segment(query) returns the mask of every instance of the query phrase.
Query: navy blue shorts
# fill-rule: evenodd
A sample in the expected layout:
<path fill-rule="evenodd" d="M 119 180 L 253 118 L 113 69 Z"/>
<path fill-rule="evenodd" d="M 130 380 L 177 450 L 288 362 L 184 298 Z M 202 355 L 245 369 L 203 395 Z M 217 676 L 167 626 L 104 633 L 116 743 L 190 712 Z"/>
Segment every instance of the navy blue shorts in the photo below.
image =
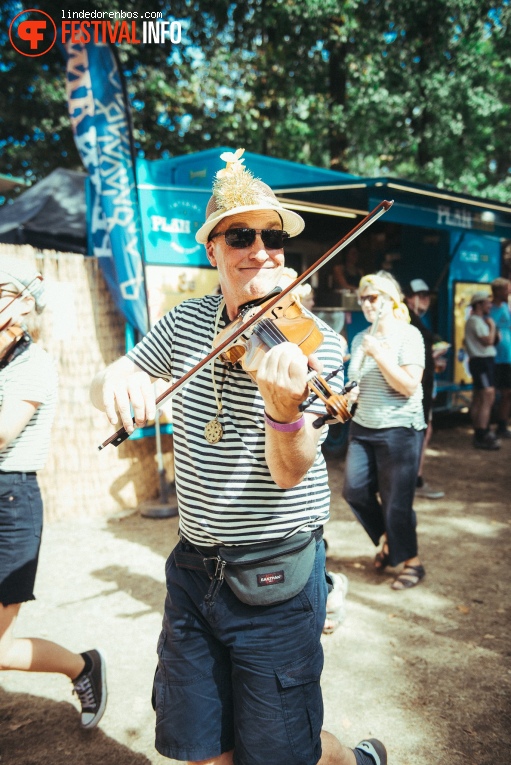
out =
<path fill-rule="evenodd" d="M 7 605 L 34 600 L 34 587 L 41 539 L 43 516 L 43 508 L 41 496 L 35 473 L 0 473 L 0 603 Z"/>
<path fill-rule="evenodd" d="M 475 390 L 483 390 L 489 388 L 494 387 L 495 369 L 495 361 L 494 357 L 474 357 L 469 360 L 469 370 L 473 380 L 473 386 Z"/>
<path fill-rule="evenodd" d="M 156 748 L 163 755 L 173 759 L 194 761 L 212 758 L 234 749 L 234 765 L 316 765 L 321 756 L 320 736 L 323 719 L 323 708 L 320 680 L 323 663 L 323 653 L 320 639 L 326 613 L 327 583 L 325 576 L 325 551 L 322 538 L 317 543 L 315 564 L 308 582 L 299 594 L 287 601 L 271 606 L 250 606 L 239 601 L 224 581 L 213 606 L 203 603 L 211 583 L 205 572 L 176 568 L 173 552 L 166 563 L 167 593 L 163 626 L 158 645 L 158 664 L 154 680 L 153 701 L 156 712 Z"/>

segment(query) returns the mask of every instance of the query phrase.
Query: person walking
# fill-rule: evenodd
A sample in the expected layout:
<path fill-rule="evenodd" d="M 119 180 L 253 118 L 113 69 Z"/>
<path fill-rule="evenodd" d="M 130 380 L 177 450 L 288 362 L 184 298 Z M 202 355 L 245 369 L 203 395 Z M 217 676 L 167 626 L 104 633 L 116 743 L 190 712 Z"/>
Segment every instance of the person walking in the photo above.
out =
<path fill-rule="evenodd" d="M 386 765 L 386 749 L 378 739 L 366 739 L 351 750 L 322 728 L 323 710 L 320 683 L 323 660 L 321 641 L 328 592 L 322 529 L 328 518 L 329 496 L 327 471 L 320 447 L 326 428 L 314 429 L 313 422 L 325 410 L 318 400 L 303 414 L 299 408 L 308 395 L 306 380 L 315 359 L 306 357 L 297 344 L 282 342 L 267 351 L 253 377 L 238 364 L 228 366 L 220 359 L 197 372 L 173 398 L 175 471 L 180 520 L 180 541 L 166 563 L 167 594 L 153 692 L 156 715 L 156 748 L 163 756 L 183 761 L 213 765 Z M 129 354 L 97 374 L 91 386 L 91 400 L 115 425 L 118 413 L 127 432 L 133 431 L 131 404 L 137 427 L 155 414 L 153 379 L 179 379 L 208 354 L 216 336 L 247 308 L 264 301 L 278 285 L 284 265 L 284 242 L 304 230 L 303 218 L 282 206 L 270 188 L 243 166 L 243 150 L 221 154 L 227 166 L 217 173 L 205 220 L 195 236 L 205 247 L 209 262 L 218 270 L 222 294 L 184 301 L 161 319 Z M 337 333 L 318 321 L 325 340 L 316 353 L 326 372 L 343 366 Z M 335 390 L 342 390 L 342 373 L 330 381 Z"/>
<path fill-rule="evenodd" d="M 404 565 L 392 583 L 393 590 L 404 590 L 418 585 L 426 574 L 419 557 L 416 529 L 416 517 L 413 505 L 417 475 L 426 425 L 423 414 L 421 381 L 425 364 L 424 344 L 420 332 L 409 324 L 408 310 L 402 301 L 399 286 L 393 277 L 384 271 L 362 277 L 358 291 L 358 298 L 365 318 L 372 327 L 354 336 L 351 350 L 350 377 L 358 382 L 358 402 L 350 427 L 350 436 L 345 468 L 343 496 L 375 545 L 382 544 L 374 563 L 376 570 L 382 573 L 387 566 Z"/>
<path fill-rule="evenodd" d="M 509 306 L 509 297 L 511 290 L 511 282 L 504 278 L 496 278 L 491 285 L 493 300 L 489 315 L 495 324 L 497 335 L 495 362 L 495 386 L 499 396 L 499 400 L 497 412 L 497 426 L 495 434 L 498 439 L 511 439 L 511 432 L 508 428 L 508 422 L 511 411 L 511 312 Z"/>
<path fill-rule="evenodd" d="M 500 449 L 501 444 L 490 429 L 490 418 L 495 396 L 495 387 L 494 383 L 496 347 L 495 349 L 496 333 L 495 321 L 490 317 L 491 303 L 490 295 L 485 291 L 479 290 L 473 294 L 470 302 L 471 308 L 471 313 L 465 325 L 464 343 L 469 357 L 469 368 L 473 383 L 473 394 L 470 412 L 474 431 L 473 446 L 478 449 L 489 450 L 496 450 Z"/>
<path fill-rule="evenodd" d="M 423 498 L 436 500 L 445 497 L 445 492 L 424 481 L 423 474 L 426 452 L 429 443 L 433 432 L 432 416 L 435 373 L 435 360 L 433 350 L 433 346 L 435 342 L 435 335 L 422 319 L 429 310 L 431 303 L 431 292 L 429 287 L 423 279 L 418 278 L 411 280 L 405 291 L 405 301 L 410 314 L 410 324 L 418 329 L 422 336 L 425 348 L 425 366 L 423 376 L 421 381 L 423 393 L 422 402 L 425 422 L 427 426 L 421 453 L 415 496 Z"/>
<path fill-rule="evenodd" d="M 16 621 L 22 604 L 33 599 L 43 522 L 43 506 L 36 473 L 44 466 L 49 448 L 50 432 L 57 400 L 57 374 L 50 356 L 35 341 L 36 331 L 29 332 L 26 325 L 36 326 L 36 314 L 41 313 L 45 305 L 44 286 L 41 274 L 21 260 L 1 255 L 0 260 L 0 671 L 57 672 L 69 676 L 81 704 L 81 726 L 89 730 L 97 726 L 105 710 L 107 695 L 104 658 L 97 649 L 76 653 L 54 642 L 36 637 L 22 638 L 15 636 Z"/>

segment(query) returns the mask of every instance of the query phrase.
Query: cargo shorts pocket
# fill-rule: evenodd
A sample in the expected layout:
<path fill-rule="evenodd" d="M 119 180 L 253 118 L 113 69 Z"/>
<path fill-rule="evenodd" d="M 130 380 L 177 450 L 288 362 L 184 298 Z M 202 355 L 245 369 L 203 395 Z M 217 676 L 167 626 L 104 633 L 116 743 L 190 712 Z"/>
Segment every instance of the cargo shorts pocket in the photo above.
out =
<path fill-rule="evenodd" d="M 323 721 L 323 703 L 320 683 L 320 679 L 323 666 L 323 650 L 320 644 L 313 653 L 275 670 L 279 685 L 282 708 L 289 742 L 297 765 L 315 763 L 319 760 L 321 753 L 320 737 Z"/>

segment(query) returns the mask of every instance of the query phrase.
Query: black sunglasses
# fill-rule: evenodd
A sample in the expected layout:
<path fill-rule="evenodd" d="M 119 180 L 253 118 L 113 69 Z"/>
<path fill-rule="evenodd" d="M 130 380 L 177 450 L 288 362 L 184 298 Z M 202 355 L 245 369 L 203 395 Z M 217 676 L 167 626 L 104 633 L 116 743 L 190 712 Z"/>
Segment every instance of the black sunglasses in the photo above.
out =
<path fill-rule="evenodd" d="M 257 233 L 259 234 L 265 247 L 269 249 L 281 249 L 289 236 L 287 232 L 280 229 L 264 229 L 258 230 L 251 228 L 232 228 L 225 231 L 216 233 L 210 236 L 209 241 L 219 236 L 224 236 L 227 245 L 233 248 L 242 249 L 251 246 L 255 241 Z"/>

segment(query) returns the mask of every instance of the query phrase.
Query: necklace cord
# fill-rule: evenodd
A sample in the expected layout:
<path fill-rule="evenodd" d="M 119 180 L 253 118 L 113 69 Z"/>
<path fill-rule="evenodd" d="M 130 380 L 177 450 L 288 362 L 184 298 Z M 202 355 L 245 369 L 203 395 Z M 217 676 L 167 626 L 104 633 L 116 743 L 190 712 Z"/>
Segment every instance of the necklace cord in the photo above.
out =
<path fill-rule="evenodd" d="M 216 417 L 218 418 L 221 413 L 222 409 L 222 405 L 221 396 L 218 395 L 217 387 L 215 377 L 215 363 L 217 359 L 214 359 L 211 365 L 211 373 L 212 385 L 217 408 L 217 413 Z M 220 320 L 225 304 L 225 299 L 222 299 L 219 305 L 215 319 L 213 334 L 214 337 L 216 337 Z"/>

